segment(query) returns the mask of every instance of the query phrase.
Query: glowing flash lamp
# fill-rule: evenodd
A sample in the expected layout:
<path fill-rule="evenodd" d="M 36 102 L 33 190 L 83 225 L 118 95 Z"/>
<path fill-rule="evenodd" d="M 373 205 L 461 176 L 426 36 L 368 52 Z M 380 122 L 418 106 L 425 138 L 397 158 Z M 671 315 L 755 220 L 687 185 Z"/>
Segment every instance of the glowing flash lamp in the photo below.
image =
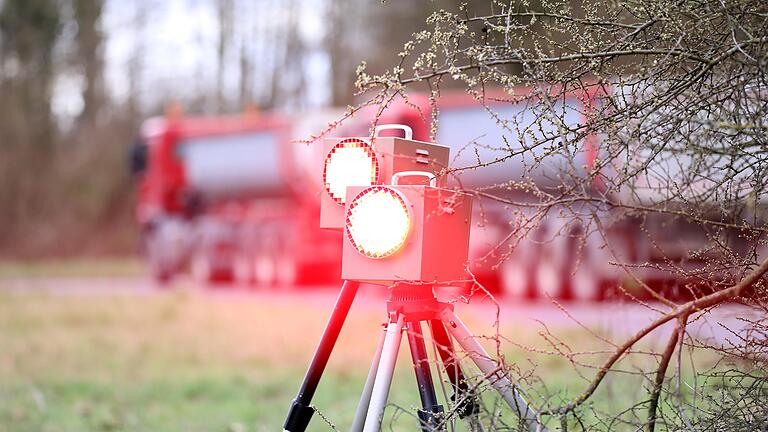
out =
<path fill-rule="evenodd" d="M 402 248 L 406 241 L 411 227 L 412 216 L 405 198 L 395 189 L 385 186 L 378 186 L 365 189 L 354 198 L 347 212 L 346 224 L 348 231 L 349 240 L 358 251 L 365 256 L 376 259 L 388 257 Z"/>
<path fill-rule="evenodd" d="M 327 154 L 324 162 L 323 177 L 324 187 L 329 196 L 338 204 L 344 205 L 345 201 L 346 187 L 356 185 L 371 185 L 377 183 L 379 169 L 378 160 L 370 144 L 358 138 L 347 138 L 334 145 Z"/>
<path fill-rule="evenodd" d="M 323 173 L 324 190 L 321 197 L 321 206 L 320 223 L 321 228 L 344 229 L 346 217 L 345 210 L 347 186 L 370 186 L 380 184 L 382 179 L 389 179 L 396 172 L 417 170 L 436 174 L 449 164 L 449 148 L 431 143 L 412 140 L 412 129 L 404 125 L 381 125 L 376 127 L 372 138 L 337 138 L 325 139 L 324 150 L 325 155 Z M 379 135 L 385 130 L 403 130 L 404 138 Z"/>
<path fill-rule="evenodd" d="M 346 217 L 342 264 L 342 279 L 385 285 L 390 285 L 397 281 L 422 282 L 445 284 L 465 280 L 467 263 L 472 201 L 470 195 L 453 190 L 436 187 L 436 179 L 433 173 L 416 171 L 404 171 L 392 175 L 392 185 L 354 186 L 347 187 Z M 403 178 L 429 177 L 429 185 L 399 184 Z"/>

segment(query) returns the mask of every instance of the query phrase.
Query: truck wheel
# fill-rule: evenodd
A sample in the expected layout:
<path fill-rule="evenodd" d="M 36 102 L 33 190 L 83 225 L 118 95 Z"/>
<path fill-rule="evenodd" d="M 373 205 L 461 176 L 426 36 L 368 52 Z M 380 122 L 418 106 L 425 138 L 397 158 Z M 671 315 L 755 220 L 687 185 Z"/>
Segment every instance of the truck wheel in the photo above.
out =
<path fill-rule="evenodd" d="M 269 256 L 261 255 L 254 260 L 254 279 L 257 286 L 270 286 L 276 281 L 276 275 L 275 260 Z"/>
<path fill-rule="evenodd" d="M 283 257 L 276 260 L 275 267 L 275 283 L 281 288 L 292 288 L 296 283 L 298 279 L 298 273 L 299 267 L 296 262 L 292 257 Z"/>
<path fill-rule="evenodd" d="M 536 270 L 536 297 L 544 299 L 551 297 L 555 299 L 560 299 L 564 297 L 565 293 L 566 283 L 563 279 L 561 270 L 554 261 L 547 259 L 543 259 L 539 264 Z"/>
<path fill-rule="evenodd" d="M 160 246 L 155 235 L 149 234 L 144 238 L 144 246 L 149 272 L 152 278 L 159 286 L 164 287 L 170 282 L 175 273 L 175 270 L 169 261 L 168 257 L 160 253 Z"/>
<path fill-rule="evenodd" d="M 222 266 L 215 268 L 212 274 L 209 278 L 209 283 L 223 283 L 228 284 L 234 282 L 235 278 L 235 273 L 232 265 L 227 266 Z"/>
<path fill-rule="evenodd" d="M 164 269 L 158 266 L 152 266 L 151 274 L 153 279 L 158 286 L 162 288 L 167 288 L 169 285 L 172 278 L 172 272 L 166 269 Z"/>
<path fill-rule="evenodd" d="M 219 283 L 230 283 L 234 281 L 235 273 L 232 263 L 225 264 L 223 263 L 216 264 L 207 256 L 198 254 L 192 261 L 192 268 L 191 268 L 194 279 L 203 284 L 209 285 Z"/>
<path fill-rule="evenodd" d="M 209 283 L 210 279 L 211 271 L 209 260 L 205 256 L 199 255 L 195 255 L 192 259 L 190 266 L 190 270 L 194 280 L 201 284 L 205 284 Z"/>
<path fill-rule="evenodd" d="M 241 254 L 236 257 L 234 265 L 234 277 L 236 282 L 245 286 L 251 285 L 255 282 L 254 267 L 253 260 L 245 255 Z"/>
<path fill-rule="evenodd" d="M 147 259 L 150 273 L 152 278 L 159 286 L 164 287 L 169 283 L 174 273 L 167 262 L 163 262 L 150 248 L 147 255 Z"/>
<path fill-rule="evenodd" d="M 522 266 L 509 260 L 501 266 L 499 270 L 501 278 L 501 286 L 503 295 L 515 299 L 525 299 L 529 297 L 529 287 L 532 282 L 530 273 Z"/>
<path fill-rule="evenodd" d="M 579 301 L 598 301 L 602 296 L 602 290 L 605 285 L 601 277 L 593 272 L 593 270 L 588 268 L 582 268 L 573 276 L 573 282 L 571 285 L 571 294 L 573 299 Z"/>

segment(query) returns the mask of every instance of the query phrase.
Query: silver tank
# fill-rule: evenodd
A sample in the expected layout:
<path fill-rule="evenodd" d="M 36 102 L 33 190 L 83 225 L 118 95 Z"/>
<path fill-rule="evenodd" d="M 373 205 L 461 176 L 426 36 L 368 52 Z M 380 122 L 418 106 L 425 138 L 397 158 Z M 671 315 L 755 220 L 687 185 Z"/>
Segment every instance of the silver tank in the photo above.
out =
<path fill-rule="evenodd" d="M 285 145 L 273 131 L 258 131 L 232 134 L 190 138 L 180 143 L 178 151 L 185 167 L 187 182 L 191 189 L 205 198 L 212 199 L 241 196 L 278 195 L 287 193 L 288 186 L 282 169 L 284 165 L 279 146 Z"/>
<path fill-rule="evenodd" d="M 530 181 L 541 187 L 550 187 L 562 184 L 564 180 L 559 176 L 565 171 L 584 177 L 589 155 L 581 142 L 577 142 L 567 128 L 583 122 L 583 106 L 576 98 L 554 104 L 555 115 L 536 112 L 525 104 L 508 104 L 492 107 L 490 111 L 479 105 L 442 108 L 439 112 L 436 142 L 451 148 L 451 167 L 461 169 L 456 174 L 456 178 L 464 188 L 473 189 L 502 186 L 511 181 Z M 565 140 L 571 153 L 568 157 L 552 146 L 560 146 Z M 539 159 L 546 155 L 542 164 Z M 561 121 L 553 117 L 560 117 Z"/>

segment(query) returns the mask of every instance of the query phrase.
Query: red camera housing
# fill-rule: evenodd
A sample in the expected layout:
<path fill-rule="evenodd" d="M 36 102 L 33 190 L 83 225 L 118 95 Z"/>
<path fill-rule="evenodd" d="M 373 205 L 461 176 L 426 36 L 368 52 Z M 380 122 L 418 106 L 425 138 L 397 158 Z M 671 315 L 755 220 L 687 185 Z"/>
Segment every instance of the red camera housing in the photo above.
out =
<path fill-rule="evenodd" d="M 346 218 L 342 257 L 342 279 L 390 286 L 396 282 L 432 283 L 440 285 L 457 284 L 467 280 L 468 249 L 471 224 L 472 204 L 471 195 L 457 191 L 430 186 L 397 184 L 389 186 L 373 186 L 367 187 L 353 186 L 347 187 Z M 362 251 L 350 233 L 350 212 L 354 212 L 357 201 L 368 189 L 390 189 L 403 199 L 411 221 L 405 240 L 397 250 L 385 256 L 372 258 Z M 392 199 L 393 205 L 399 205 L 397 200 Z"/>

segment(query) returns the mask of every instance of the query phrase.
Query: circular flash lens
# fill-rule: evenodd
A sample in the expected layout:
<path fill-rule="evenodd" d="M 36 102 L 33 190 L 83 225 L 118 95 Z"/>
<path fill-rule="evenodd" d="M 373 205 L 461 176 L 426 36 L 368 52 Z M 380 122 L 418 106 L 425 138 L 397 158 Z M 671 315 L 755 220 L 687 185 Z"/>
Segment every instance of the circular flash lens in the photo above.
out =
<path fill-rule="evenodd" d="M 377 183 L 379 167 L 374 151 L 368 143 L 358 139 L 347 139 L 336 144 L 328 153 L 325 158 L 323 174 L 324 186 L 329 195 L 340 205 L 345 205 L 346 186 L 368 186 Z"/>
<path fill-rule="evenodd" d="M 411 218 L 406 202 L 396 190 L 383 186 L 376 186 L 364 190 L 357 195 L 350 204 L 346 220 L 347 234 L 350 241 L 361 254 L 370 258 L 383 258 L 393 254 L 402 248 L 405 243 L 410 230 Z"/>

